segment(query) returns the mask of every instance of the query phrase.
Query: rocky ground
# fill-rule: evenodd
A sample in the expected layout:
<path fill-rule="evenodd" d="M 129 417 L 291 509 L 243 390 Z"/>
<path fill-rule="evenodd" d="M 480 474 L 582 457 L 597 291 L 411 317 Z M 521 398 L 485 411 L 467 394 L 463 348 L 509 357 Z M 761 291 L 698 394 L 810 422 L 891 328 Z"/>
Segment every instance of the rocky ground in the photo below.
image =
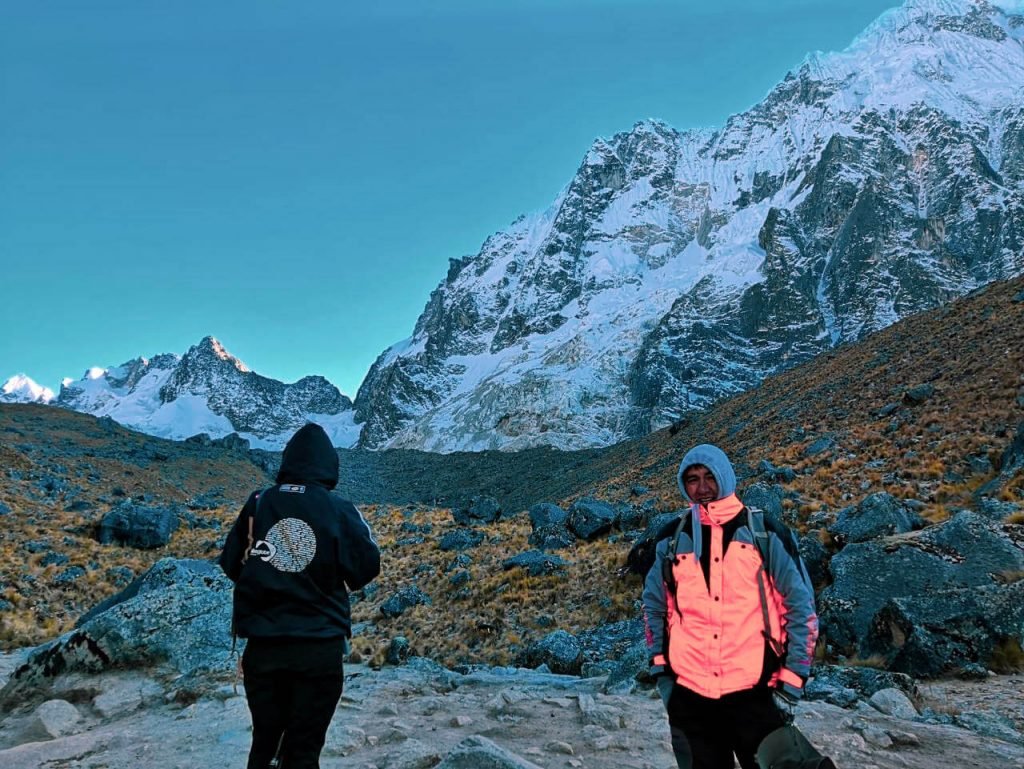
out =
<path fill-rule="evenodd" d="M 617 769 L 670 769 L 674 766 L 661 702 L 650 688 L 606 694 L 605 678 L 576 678 L 508 668 L 483 668 L 462 675 L 416 658 L 406 665 L 375 670 L 351 663 L 346 669 L 346 688 L 329 734 L 321 765 L 326 769 L 357 766 L 361 769 L 467 769 L 484 765 L 498 769 L 558 768 Z M 244 766 L 250 737 L 250 722 L 241 687 L 211 682 L 191 697 L 182 697 L 170 682 L 146 673 L 120 671 L 97 676 L 69 676 L 45 703 L 28 700 L 0 720 L 0 765 L 8 769 L 180 769 L 202 766 Z M 797 724 L 842 768 L 1024 767 L 1024 741 L 1010 731 L 1000 738 L 996 733 L 1002 724 L 1024 725 L 1021 676 L 994 676 L 983 682 L 946 681 L 929 684 L 923 694 L 928 718 L 898 708 L 910 705 L 906 699 L 886 706 L 889 715 L 864 702 L 850 710 L 819 702 L 801 703 Z M 5 654 L 0 661 L 0 684 L 19 657 Z M 971 729 L 944 722 L 953 718 L 966 719 Z"/>

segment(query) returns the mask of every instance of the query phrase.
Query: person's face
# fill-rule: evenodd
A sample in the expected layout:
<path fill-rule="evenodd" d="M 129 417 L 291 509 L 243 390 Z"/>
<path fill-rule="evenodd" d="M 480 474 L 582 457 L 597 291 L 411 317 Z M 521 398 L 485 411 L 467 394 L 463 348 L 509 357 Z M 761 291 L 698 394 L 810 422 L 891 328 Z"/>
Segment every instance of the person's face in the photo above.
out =
<path fill-rule="evenodd" d="M 719 490 L 717 482 L 712 472 L 706 467 L 702 465 L 695 465 L 686 469 L 683 474 L 683 482 L 685 490 L 690 499 L 704 506 L 718 498 Z"/>

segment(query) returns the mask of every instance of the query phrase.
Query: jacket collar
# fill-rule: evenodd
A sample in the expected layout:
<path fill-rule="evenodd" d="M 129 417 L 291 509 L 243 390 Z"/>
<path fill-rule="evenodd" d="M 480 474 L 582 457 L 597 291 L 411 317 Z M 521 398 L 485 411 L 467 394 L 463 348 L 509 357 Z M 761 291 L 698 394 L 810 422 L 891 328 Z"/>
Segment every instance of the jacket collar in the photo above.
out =
<path fill-rule="evenodd" d="M 697 505 L 699 511 L 701 523 L 705 525 L 721 526 L 728 522 L 743 510 L 744 506 L 737 495 L 733 493 L 721 499 L 710 502 L 707 506 Z"/>

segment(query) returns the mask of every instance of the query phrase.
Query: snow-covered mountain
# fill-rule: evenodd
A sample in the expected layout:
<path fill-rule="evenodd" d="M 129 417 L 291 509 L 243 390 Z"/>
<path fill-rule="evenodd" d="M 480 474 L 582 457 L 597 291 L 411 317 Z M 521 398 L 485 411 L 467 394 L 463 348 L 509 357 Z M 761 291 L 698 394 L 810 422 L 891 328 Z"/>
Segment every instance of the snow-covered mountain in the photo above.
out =
<path fill-rule="evenodd" d="M 351 447 L 358 439 L 359 427 L 354 424 L 352 402 L 322 376 L 307 376 L 290 385 L 253 373 L 214 338 L 208 336 L 181 356 L 173 353 L 135 359 L 113 368 L 92 368 L 78 381 L 65 379 L 55 405 L 111 419 L 144 433 L 180 440 L 202 432 L 216 438 L 235 432 L 250 440 L 253 447 L 279 450 L 296 429 L 311 420 L 322 425 L 336 446 Z"/>
<path fill-rule="evenodd" d="M 25 374 L 16 374 L 8 379 L 0 389 L 0 402 L 17 403 L 37 403 L 46 404 L 54 400 L 55 394 L 51 389 L 41 386 Z"/>
<path fill-rule="evenodd" d="M 478 254 L 452 260 L 448 274 L 431 295 L 411 337 L 381 353 L 358 392 L 355 405 L 363 446 L 440 450 L 515 449 L 541 444 L 567 448 L 604 445 L 665 425 L 687 411 L 756 385 L 765 376 L 991 281 L 1024 271 L 1024 2 L 972 0 L 913 0 L 881 16 L 842 53 L 811 54 L 759 103 L 716 130 L 678 131 L 658 121 L 640 122 L 630 131 L 595 141 L 570 183 L 545 212 L 522 217 L 486 241 Z"/>

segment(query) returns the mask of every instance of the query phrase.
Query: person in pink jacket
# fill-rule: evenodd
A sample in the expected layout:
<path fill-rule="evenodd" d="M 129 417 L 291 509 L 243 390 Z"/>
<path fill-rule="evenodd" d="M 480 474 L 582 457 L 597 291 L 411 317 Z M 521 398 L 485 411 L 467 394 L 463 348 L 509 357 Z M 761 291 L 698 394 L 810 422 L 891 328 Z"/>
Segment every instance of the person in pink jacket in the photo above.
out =
<path fill-rule="evenodd" d="M 655 562 L 647 574 L 643 594 L 644 612 L 652 669 L 668 715 L 672 747 L 680 769 L 732 769 L 734 753 L 743 769 L 757 769 L 755 754 L 764 737 L 787 723 L 808 676 L 818 632 L 813 590 L 786 527 L 765 516 L 768 558 L 762 558 L 743 503 L 736 494 L 736 475 L 725 453 L 715 445 L 701 444 L 686 452 L 676 477 L 682 495 L 692 505 L 676 534 L 657 543 Z"/>

